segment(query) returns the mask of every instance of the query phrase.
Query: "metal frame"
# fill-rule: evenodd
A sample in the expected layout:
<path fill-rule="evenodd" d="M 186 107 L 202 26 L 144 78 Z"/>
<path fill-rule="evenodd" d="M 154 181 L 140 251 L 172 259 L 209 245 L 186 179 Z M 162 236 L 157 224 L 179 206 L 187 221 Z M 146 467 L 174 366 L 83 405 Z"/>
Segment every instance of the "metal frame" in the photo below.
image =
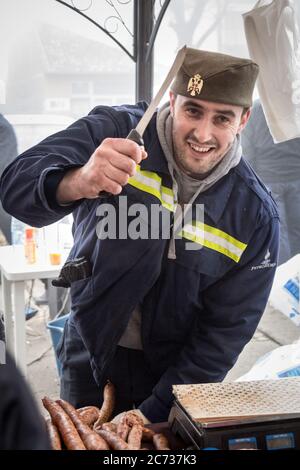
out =
<path fill-rule="evenodd" d="M 81 15 L 113 40 L 135 63 L 136 67 L 135 80 L 136 78 L 135 95 L 136 101 L 144 100 L 149 102 L 152 100 L 153 86 L 153 49 L 158 31 L 166 11 L 171 0 L 160 1 L 161 9 L 156 22 L 154 19 L 154 14 L 155 0 L 133 0 L 134 30 L 132 35 L 133 39 L 133 51 L 132 53 L 119 41 L 115 38 L 111 32 L 85 13 L 92 5 L 93 0 L 90 0 L 89 6 L 85 9 L 80 9 L 75 6 L 74 0 L 71 0 L 71 4 L 64 0 L 55 0 L 55 1 Z M 121 21 L 130 34 L 129 31 L 118 12 L 113 1 L 106 0 L 114 9 L 119 16 L 111 17 Z M 123 2 L 116 0 L 120 4 L 130 3 L 131 0 Z"/>

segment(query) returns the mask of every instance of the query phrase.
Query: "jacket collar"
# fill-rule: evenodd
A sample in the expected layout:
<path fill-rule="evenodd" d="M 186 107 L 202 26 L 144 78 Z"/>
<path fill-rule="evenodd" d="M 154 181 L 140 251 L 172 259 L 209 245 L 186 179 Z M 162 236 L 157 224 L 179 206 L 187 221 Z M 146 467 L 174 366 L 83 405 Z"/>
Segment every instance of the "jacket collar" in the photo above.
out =
<path fill-rule="evenodd" d="M 233 168 L 226 175 L 219 180 L 211 187 L 206 191 L 199 194 L 195 201 L 195 204 L 204 204 L 204 211 L 214 223 L 218 223 L 228 203 L 236 180 L 235 175 L 235 169 Z"/>

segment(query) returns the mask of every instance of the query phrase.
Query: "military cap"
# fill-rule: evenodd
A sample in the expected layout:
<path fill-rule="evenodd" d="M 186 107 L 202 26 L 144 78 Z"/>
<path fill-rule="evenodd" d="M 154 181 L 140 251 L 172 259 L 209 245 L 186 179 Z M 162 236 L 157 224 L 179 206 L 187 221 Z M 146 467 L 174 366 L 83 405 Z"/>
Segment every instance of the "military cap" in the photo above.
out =
<path fill-rule="evenodd" d="M 203 100 L 246 107 L 252 106 L 252 96 L 255 83 L 258 73 L 258 65 L 250 59 L 241 58 L 214 52 L 200 50 L 191 48 L 187 48 L 185 59 L 171 86 L 171 90 L 175 93 L 188 97 L 197 98 Z"/>

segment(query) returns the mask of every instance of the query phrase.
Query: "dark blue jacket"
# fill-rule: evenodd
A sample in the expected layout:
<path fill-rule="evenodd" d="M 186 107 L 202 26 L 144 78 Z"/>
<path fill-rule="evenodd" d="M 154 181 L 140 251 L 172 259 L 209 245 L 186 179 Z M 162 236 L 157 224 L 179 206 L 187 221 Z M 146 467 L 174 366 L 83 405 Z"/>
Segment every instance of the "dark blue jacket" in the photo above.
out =
<path fill-rule="evenodd" d="M 159 239 L 146 240 L 116 239 L 98 240 L 95 228 L 99 220 L 96 212 L 101 200 L 81 200 L 70 206 L 60 208 L 55 201 L 55 188 L 67 169 L 84 164 L 105 137 L 126 137 L 144 113 L 145 105 L 140 102 L 137 106 L 97 107 L 88 116 L 77 121 L 67 129 L 48 138 L 19 157 L 5 170 L 1 183 L 2 200 L 5 209 L 16 217 L 34 226 L 43 226 L 54 222 L 73 211 L 75 243 L 71 253 L 72 257 L 86 256 L 93 262 L 93 272 L 90 278 L 74 282 L 71 287 L 73 320 L 90 354 L 95 377 L 98 381 L 106 365 L 112 356 L 133 309 L 140 303 L 142 312 L 142 338 L 145 355 L 158 381 L 153 393 L 140 407 L 149 419 L 155 421 L 165 420 L 172 401 L 172 384 L 211 382 L 221 381 L 232 366 L 245 345 L 253 335 L 266 304 L 275 271 L 278 248 L 278 214 L 271 196 L 243 158 L 239 164 L 207 191 L 199 195 L 195 203 L 205 205 L 204 236 L 195 238 L 186 230 L 183 237 L 176 240 L 176 259 L 167 259 L 169 240 Z M 172 183 L 164 155 L 158 140 L 155 115 L 143 136 L 149 157 L 141 163 L 141 175 L 154 175 L 164 188 L 172 188 Z M 148 207 L 161 202 L 158 193 L 133 181 L 123 188 L 122 195 L 128 195 L 128 206 L 141 201 Z M 193 240 L 196 246 L 202 240 L 204 247 L 195 251 L 186 251 L 186 242 Z M 118 211 L 119 197 L 112 196 L 106 202 L 112 202 Z M 147 227 L 151 222 L 144 220 Z"/>

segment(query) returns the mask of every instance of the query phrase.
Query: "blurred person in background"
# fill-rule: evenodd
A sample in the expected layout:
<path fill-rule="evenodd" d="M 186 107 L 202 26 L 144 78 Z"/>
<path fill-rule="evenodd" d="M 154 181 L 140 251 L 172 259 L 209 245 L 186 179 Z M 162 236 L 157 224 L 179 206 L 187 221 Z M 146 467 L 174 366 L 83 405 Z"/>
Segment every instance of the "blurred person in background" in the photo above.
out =
<path fill-rule="evenodd" d="M 275 144 L 271 135 L 260 101 L 255 100 L 250 118 L 241 136 L 242 140 L 243 155 L 250 163 L 259 176 L 270 189 L 274 198 L 277 203 L 281 223 L 280 228 L 280 241 L 279 264 L 284 263 L 293 256 L 300 252 L 300 219 L 299 215 L 300 209 L 300 138 L 296 138 L 285 142 Z"/>
<path fill-rule="evenodd" d="M 30 389 L 20 373 L 10 355 L 6 352 L 6 363 L 0 365 L 0 388 L 1 392 L 0 409 L 0 450 L 50 450 L 50 445 L 46 430 L 46 426 L 38 410 L 31 393 Z"/>
<path fill-rule="evenodd" d="M 0 113 L 0 176 L 2 175 L 3 171 L 8 164 L 12 162 L 18 153 L 17 148 L 17 141 L 16 136 L 14 130 L 12 126 L 4 116 Z M 5 237 L 8 244 L 11 244 L 11 217 L 3 208 L 0 201 L 0 229 Z"/>

